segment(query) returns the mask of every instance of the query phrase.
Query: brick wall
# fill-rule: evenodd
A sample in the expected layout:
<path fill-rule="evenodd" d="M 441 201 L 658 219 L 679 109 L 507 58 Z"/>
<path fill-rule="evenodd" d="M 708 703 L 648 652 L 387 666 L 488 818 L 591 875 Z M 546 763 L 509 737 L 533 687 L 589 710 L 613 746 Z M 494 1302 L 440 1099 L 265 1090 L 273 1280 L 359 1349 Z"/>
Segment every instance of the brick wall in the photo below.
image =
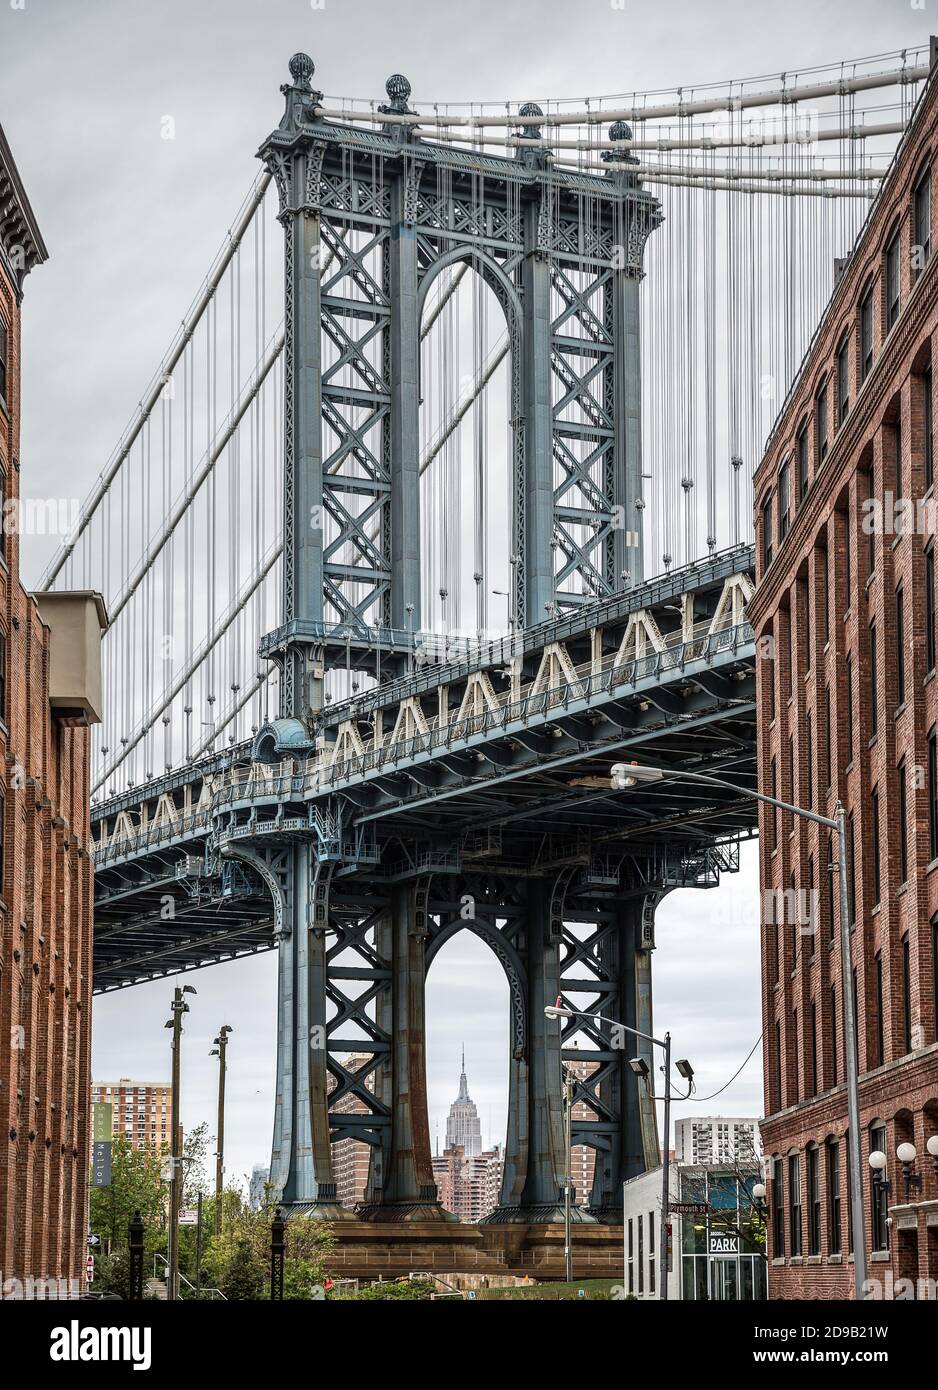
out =
<path fill-rule="evenodd" d="M 778 796 L 831 817 L 840 798 L 852 827 L 853 962 L 855 966 L 867 1244 L 870 1240 L 869 1136 L 873 1124 L 886 1124 L 893 1206 L 904 1204 L 895 1144 L 913 1136 L 925 1182 L 912 1211 L 893 1214 L 917 1225 L 869 1264 L 871 1277 L 900 1268 L 938 1279 L 938 1216 L 920 1203 L 938 1198 L 924 1140 L 938 1131 L 935 926 L 938 909 L 938 849 L 934 853 L 931 803 L 938 807 L 938 779 L 929 773 L 929 737 L 938 725 L 938 686 L 931 642 L 937 642 L 938 593 L 929 554 L 935 527 L 889 529 L 891 495 L 931 505 L 936 491 L 927 474 L 927 419 L 935 414 L 931 364 L 938 366 L 938 273 L 933 232 L 927 259 L 920 252 L 918 209 L 928 208 L 931 227 L 938 233 L 938 86 L 933 78 L 921 99 L 886 186 L 841 277 L 802 370 L 778 421 L 755 477 L 758 589 L 749 611 L 756 635 L 760 789 Z M 831 1258 L 824 1144 L 846 1133 L 842 965 L 836 878 L 831 889 L 828 865 L 838 846 L 825 827 L 762 806 L 760 823 L 763 894 L 793 889 L 801 898 L 763 900 L 762 929 L 765 1111 L 763 1137 L 770 1178 L 773 1154 L 786 1159 L 782 1194 L 769 1182 L 770 1204 L 781 1194 L 788 1214 L 788 1156 L 797 1154 L 804 1196 L 810 1145 L 820 1148 L 822 1245 L 810 1254 L 807 1201 L 802 1202 L 802 1256 L 770 1247 L 769 1297 L 847 1297 L 853 1278 L 847 1252 L 846 1145 L 840 1147 L 842 1254 Z M 838 422 L 838 350 L 846 342 L 849 412 Z M 871 293 L 873 366 L 863 370 L 862 305 Z M 786 535 L 780 528 L 781 473 L 788 461 L 792 520 Z M 891 322 L 887 310 L 887 266 L 898 266 L 901 305 Z M 798 496 L 798 440 L 803 429 L 808 443 L 808 487 Z M 868 497 L 880 502 L 888 522 L 869 535 L 864 525 Z M 829 427 L 824 457 L 818 435 L 818 397 L 826 383 Z M 794 903 L 813 905 L 809 922 L 799 922 Z M 923 172 L 931 170 L 928 191 L 917 198 Z M 903 626 L 899 634 L 897 592 L 902 592 Z M 771 532 L 767 535 L 766 502 L 771 503 Z"/>
<path fill-rule="evenodd" d="M 89 1137 L 92 868 L 89 856 L 88 731 L 62 727 L 50 719 L 47 688 L 49 635 L 31 598 L 19 583 L 19 540 L 14 527 L 5 536 L 0 571 L 0 632 L 6 644 L 6 684 L 0 726 L 3 851 L 0 890 L 0 1274 L 3 1278 L 78 1279 L 85 1255 Z M 0 404 L 0 463 L 6 499 L 19 496 L 20 313 L 16 289 L 5 265 L 0 261 L 0 312 L 7 328 L 7 400 Z"/>

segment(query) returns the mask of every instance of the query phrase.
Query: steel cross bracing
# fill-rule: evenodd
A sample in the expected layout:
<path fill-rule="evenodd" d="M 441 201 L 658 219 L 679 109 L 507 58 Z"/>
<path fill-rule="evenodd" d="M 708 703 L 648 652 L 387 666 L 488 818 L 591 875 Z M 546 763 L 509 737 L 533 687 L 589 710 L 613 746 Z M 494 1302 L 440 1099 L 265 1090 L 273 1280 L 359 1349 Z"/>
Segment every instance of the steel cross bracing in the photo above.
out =
<path fill-rule="evenodd" d="M 752 550 L 741 548 L 528 630 L 503 648 L 472 644 L 437 655 L 429 640 L 416 646 L 413 672 L 322 713 L 305 746 L 289 754 L 273 745 L 275 727 L 223 757 L 214 756 L 96 809 L 96 988 L 108 989 L 276 946 L 283 975 L 273 1173 L 289 1203 L 336 1216 L 329 1141 L 350 1136 L 370 1145 L 372 1162 L 366 1215 L 430 1218 L 439 1213 L 429 1162 L 422 1028 L 423 979 L 438 950 L 457 930 L 470 929 L 490 946 L 508 977 L 512 1015 L 506 1171 L 497 1220 L 551 1219 L 559 1214 L 560 1118 L 557 1105 L 561 1039 L 544 1028 L 543 1006 L 559 994 L 646 1030 L 651 1024 L 650 957 L 656 901 L 674 886 L 710 886 L 735 865 L 736 841 L 753 830 L 751 803 L 679 781 L 680 764 L 725 768 L 751 786 L 754 776 L 754 646 L 742 611 L 751 586 Z M 621 1053 L 594 1029 L 579 1036 L 577 1054 L 596 1065 L 578 1092 L 591 1117 L 577 1123 L 576 1138 L 598 1151 L 591 1216 L 615 1220 L 620 1180 L 652 1162 L 657 1142 L 653 1115 Z M 612 795 L 608 766 L 631 751 L 674 767 L 679 776 L 650 795 Z M 339 1102 L 352 1092 L 366 1108 L 350 1116 Z M 353 1075 L 345 1063 L 352 1052 L 367 1059 Z"/>

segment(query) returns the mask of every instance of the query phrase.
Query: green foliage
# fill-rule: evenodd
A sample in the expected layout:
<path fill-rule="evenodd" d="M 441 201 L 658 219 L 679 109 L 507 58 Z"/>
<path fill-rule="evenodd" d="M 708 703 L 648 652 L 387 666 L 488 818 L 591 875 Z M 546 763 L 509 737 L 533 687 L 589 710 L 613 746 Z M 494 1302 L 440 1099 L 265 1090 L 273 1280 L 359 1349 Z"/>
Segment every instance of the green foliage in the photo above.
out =
<path fill-rule="evenodd" d="M 272 1209 L 252 1211 L 237 1191 L 225 1193 L 225 1213 L 222 1235 L 207 1237 L 202 1264 L 202 1284 L 219 1288 L 228 1299 L 268 1299 L 270 1288 L 270 1241 Z M 287 1221 L 284 1275 L 284 1298 L 294 1300 L 307 1300 L 318 1297 L 327 1277 L 327 1261 L 334 1244 L 331 1227 L 310 1217 L 296 1216 Z"/>
<path fill-rule="evenodd" d="M 146 1228 L 145 1245 L 149 1251 L 165 1246 L 165 1217 L 168 1189 L 161 1176 L 162 1154 L 154 1147 L 135 1149 L 125 1136 L 116 1136 L 112 1146 L 111 1183 L 110 1187 L 92 1187 L 90 1191 L 90 1230 L 102 1238 L 104 1253 L 126 1250 L 128 1225 L 135 1211 L 139 1209 Z"/>
<path fill-rule="evenodd" d="M 559 1282 L 501 1288 L 480 1289 L 475 1297 L 485 1300 L 585 1301 L 611 1301 L 613 1288 L 621 1285 L 621 1281 L 609 1279 L 576 1281 L 569 1283 Z M 584 1292 L 581 1299 L 580 1292 L 581 1288 Z"/>
<path fill-rule="evenodd" d="M 361 1288 L 357 1294 L 342 1294 L 336 1296 L 336 1300 L 362 1300 L 366 1301 L 391 1300 L 427 1300 L 438 1291 L 432 1282 L 417 1280 L 401 1280 L 368 1284 Z"/>

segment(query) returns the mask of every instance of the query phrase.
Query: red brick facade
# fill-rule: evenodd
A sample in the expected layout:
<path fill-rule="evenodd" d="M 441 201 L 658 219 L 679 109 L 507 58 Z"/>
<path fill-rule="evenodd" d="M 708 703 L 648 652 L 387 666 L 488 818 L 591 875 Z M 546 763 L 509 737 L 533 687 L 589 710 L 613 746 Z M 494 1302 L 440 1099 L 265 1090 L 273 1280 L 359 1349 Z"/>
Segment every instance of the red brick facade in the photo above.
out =
<path fill-rule="evenodd" d="M 758 589 L 749 610 L 757 640 L 760 790 L 832 817 L 838 797 L 847 809 L 851 858 L 852 952 L 856 975 L 865 1223 L 869 1251 L 869 1274 L 890 1298 L 899 1278 L 938 1278 L 938 1178 L 925 1141 L 938 1133 L 938 1035 L 936 1031 L 938 883 L 938 741 L 938 680 L 935 657 L 938 616 L 933 518 L 922 528 L 891 524 L 893 496 L 921 503 L 935 500 L 934 386 L 930 364 L 938 362 L 938 82 L 932 78 L 913 117 L 888 179 L 840 279 L 755 476 Z M 832 846 L 826 828 L 760 807 L 765 1111 L 763 1133 L 769 1194 L 769 1297 L 851 1297 L 853 1272 L 849 1250 L 839 894 L 828 872 Z M 891 1223 L 874 1231 L 868 1156 L 872 1145 L 887 1153 Z M 914 1141 L 922 1184 L 908 1205 L 896 1144 Z M 771 894 L 792 890 L 784 911 Z"/>
<path fill-rule="evenodd" d="M 5 526 L 0 564 L 0 631 L 4 660 L 0 719 L 2 862 L 0 910 L 0 1297 L 15 1297 L 21 1291 L 15 1281 L 78 1279 L 85 1258 L 89 1140 L 92 865 L 89 857 L 88 730 L 64 727 L 51 719 L 48 700 L 49 631 L 40 618 L 36 604 L 19 582 L 19 535 L 13 522 Z M 0 413 L 0 472 L 6 503 L 19 496 L 20 304 L 24 275 L 46 255 L 4 137 L 0 130 L 0 172 L 4 218 L 0 251 L 0 329 L 5 368 Z"/>

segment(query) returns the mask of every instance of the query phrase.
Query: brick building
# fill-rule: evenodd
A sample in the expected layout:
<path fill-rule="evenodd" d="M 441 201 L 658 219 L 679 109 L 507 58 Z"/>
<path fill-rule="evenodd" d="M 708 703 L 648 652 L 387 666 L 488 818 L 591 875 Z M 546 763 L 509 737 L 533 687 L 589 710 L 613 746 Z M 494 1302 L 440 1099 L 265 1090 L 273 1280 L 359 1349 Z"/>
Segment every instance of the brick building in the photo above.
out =
<path fill-rule="evenodd" d="M 169 1150 L 172 1106 L 172 1087 L 168 1082 L 152 1083 L 135 1081 L 129 1078 L 120 1078 L 117 1083 L 93 1083 L 91 1095 L 92 1104 L 103 1103 L 112 1106 L 112 1136 L 126 1138 L 133 1148 L 154 1147 L 159 1150 Z"/>
<path fill-rule="evenodd" d="M 342 1207 L 352 1210 L 364 1200 L 369 1176 L 370 1145 L 348 1135 L 331 1142 L 333 1168 L 338 1202 Z M 369 1113 L 369 1106 L 356 1094 L 349 1092 L 332 1106 L 333 1113 L 363 1115 Z M 343 1059 L 343 1065 L 350 1074 L 355 1075 L 372 1061 L 371 1054 L 354 1054 Z M 373 1075 L 368 1075 L 364 1084 L 368 1091 L 373 1091 L 374 1084 Z M 330 1092 L 335 1088 L 335 1079 L 330 1076 L 329 1088 Z"/>
<path fill-rule="evenodd" d="M 0 1089 L 0 1285 L 6 1296 L 31 1295 L 30 1280 L 54 1281 L 53 1288 L 75 1288 L 85 1259 L 89 1148 L 92 867 L 89 852 L 88 723 L 99 717 L 101 600 L 96 595 L 60 594 L 37 603 L 19 582 L 21 523 L 19 425 L 21 339 L 20 310 L 25 276 L 48 255 L 6 139 L 0 129 L 0 461 L 3 526 L 0 535 L 0 829 Z"/>
<path fill-rule="evenodd" d="M 446 1147 L 443 1153 L 432 1157 L 433 1173 L 441 1205 L 461 1221 L 478 1223 L 491 1213 L 499 1202 L 505 1156 L 499 1148 L 468 1154 L 462 1145 Z"/>
<path fill-rule="evenodd" d="M 869 1274 L 889 1297 L 898 1278 L 938 1278 L 938 1179 L 925 1142 L 938 1132 L 938 679 L 936 675 L 935 466 L 933 362 L 938 354 L 938 273 L 933 244 L 938 221 L 938 81 L 925 88 L 863 231 L 847 261 L 755 475 L 758 588 L 749 610 L 757 640 L 759 772 L 761 790 L 832 817 L 839 797 L 847 813 L 853 979 L 845 982 L 839 935 L 836 846 L 825 827 L 760 806 L 765 1119 L 762 1125 L 769 1201 L 769 1293 L 774 1299 L 852 1296 L 842 990 L 853 987 L 857 1005 L 864 1205 Z M 913 1141 L 921 1186 L 907 1191 L 896 1148 Z M 867 1157 L 874 1149 L 886 1152 L 892 1194 L 874 1187 Z M 908 523 L 908 500 L 919 509 Z"/>

